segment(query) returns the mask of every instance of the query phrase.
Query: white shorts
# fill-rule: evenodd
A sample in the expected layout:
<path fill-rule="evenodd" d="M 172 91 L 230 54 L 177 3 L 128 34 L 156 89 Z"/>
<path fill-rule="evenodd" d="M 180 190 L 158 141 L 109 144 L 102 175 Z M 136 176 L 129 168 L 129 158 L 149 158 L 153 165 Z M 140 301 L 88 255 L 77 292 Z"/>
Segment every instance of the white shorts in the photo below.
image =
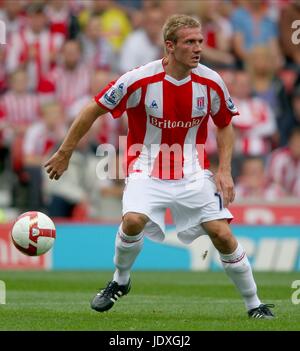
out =
<path fill-rule="evenodd" d="M 212 172 L 206 170 L 194 178 L 175 180 L 161 180 L 156 178 L 141 176 L 135 173 L 129 176 L 126 180 L 126 185 L 123 196 L 123 216 L 129 212 L 133 212 L 145 214 L 150 220 L 146 225 L 143 231 L 146 236 L 155 241 L 163 241 L 165 237 L 165 212 L 167 208 L 170 208 L 176 227 L 178 239 L 185 243 L 190 243 L 201 235 L 207 234 L 201 223 L 219 219 L 232 219 L 233 217 L 229 210 L 222 207 L 222 200 L 220 196 L 217 192 Z"/>

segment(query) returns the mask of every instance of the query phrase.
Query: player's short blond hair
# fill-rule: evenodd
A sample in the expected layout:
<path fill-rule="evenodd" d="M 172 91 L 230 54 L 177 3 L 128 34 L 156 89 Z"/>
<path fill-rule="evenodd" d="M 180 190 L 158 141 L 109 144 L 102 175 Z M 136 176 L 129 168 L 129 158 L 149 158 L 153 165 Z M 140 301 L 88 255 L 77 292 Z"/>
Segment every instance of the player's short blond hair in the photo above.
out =
<path fill-rule="evenodd" d="M 197 19 L 193 17 L 183 14 L 176 14 L 171 16 L 170 16 L 165 23 L 163 27 L 163 35 L 164 41 L 168 40 L 173 42 L 176 43 L 178 38 L 177 35 L 177 31 L 182 28 L 194 28 L 201 27 L 201 22 Z"/>

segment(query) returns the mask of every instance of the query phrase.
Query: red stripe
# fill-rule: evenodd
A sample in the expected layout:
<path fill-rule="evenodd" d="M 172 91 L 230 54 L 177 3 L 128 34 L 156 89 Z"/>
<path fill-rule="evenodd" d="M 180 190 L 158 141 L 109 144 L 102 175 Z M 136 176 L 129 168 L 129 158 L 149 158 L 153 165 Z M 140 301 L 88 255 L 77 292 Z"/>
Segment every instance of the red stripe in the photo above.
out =
<path fill-rule="evenodd" d="M 162 131 L 161 144 L 160 151 L 154 163 L 152 174 L 152 176 L 162 179 L 180 179 L 183 177 L 184 153 L 184 144 L 186 136 L 189 130 L 188 128 L 174 127 L 176 128 L 163 128 Z M 192 120 L 192 82 L 190 81 L 187 83 L 180 86 L 177 86 L 166 80 L 163 80 L 163 120 L 170 121 L 171 124 L 179 120 L 185 123 Z M 164 152 L 164 145 L 166 145 L 170 148 L 174 147 L 175 151 L 178 147 L 178 152 Z"/>
<path fill-rule="evenodd" d="M 124 158 L 124 167 L 126 175 L 132 172 L 135 161 L 139 156 L 143 146 L 146 133 L 147 121 L 147 117 L 145 109 L 145 103 L 144 103 L 146 92 L 146 86 L 142 88 L 140 104 L 137 107 L 127 110 L 128 122 L 127 148 Z M 139 120 L 137 124 L 137 115 Z"/>
<path fill-rule="evenodd" d="M 24 124 L 28 124 L 37 120 L 39 115 L 38 106 L 39 108 L 38 102 L 38 98 L 30 94 L 25 94 L 21 96 L 18 96 L 11 92 L 3 95 L 3 104 L 5 111 L 5 117 L 8 121 L 14 125 L 19 124 L 17 125 Z"/>
<path fill-rule="evenodd" d="M 56 238 L 56 230 L 54 229 L 39 229 L 39 237 L 47 237 Z"/>
<path fill-rule="evenodd" d="M 236 259 L 232 261 L 226 261 L 222 259 L 220 260 L 224 263 L 227 263 L 232 264 L 240 262 L 245 256 L 246 254 L 244 251 L 243 254 L 239 257 Z"/>
<path fill-rule="evenodd" d="M 12 236 L 13 245 L 14 244 L 16 248 L 24 254 L 30 256 L 36 256 L 37 252 L 37 248 L 31 244 L 29 244 L 28 248 L 24 248 L 16 243 L 13 238 Z"/>

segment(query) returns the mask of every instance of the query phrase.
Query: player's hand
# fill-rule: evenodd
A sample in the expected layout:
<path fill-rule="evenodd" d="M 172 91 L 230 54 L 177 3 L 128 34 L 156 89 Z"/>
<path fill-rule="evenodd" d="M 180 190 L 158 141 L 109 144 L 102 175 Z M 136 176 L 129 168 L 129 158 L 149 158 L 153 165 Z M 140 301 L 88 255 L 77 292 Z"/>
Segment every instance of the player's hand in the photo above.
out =
<path fill-rule="evenodd" d="M 64 172 L 66 170 L 67 170 L 71 154 L 63 152 L 59 150 L 44 164 L 44 166 L 48 174 L 49 174 L 49 178 L 52 179 L 58 180 Z"/>
<path fill-rule="evenodd" d="M 234 184 L 231 174 L 232 173 L 218 171 L 215 176 L 215 179 L 217 190 L 221 195 L 222 193 L 224 207 L 228 207 L 229 203 L 233 202 L 235 197 Z"/>

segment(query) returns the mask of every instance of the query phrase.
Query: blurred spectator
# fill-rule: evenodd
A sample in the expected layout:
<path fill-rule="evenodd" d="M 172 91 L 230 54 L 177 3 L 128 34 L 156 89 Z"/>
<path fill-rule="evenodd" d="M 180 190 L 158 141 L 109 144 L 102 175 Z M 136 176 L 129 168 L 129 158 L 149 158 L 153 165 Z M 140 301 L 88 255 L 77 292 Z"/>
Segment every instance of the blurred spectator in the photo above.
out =
<path fill-rule="evenodd" d="M 300 127 L 300 82 L 297 82 L 292 92 L 291 97 L 291 102 L 289 105 L 289 111 L 291 108 L 291 113 L 287 116 L 285 117 L 288 117 L 285 122 L 281 127 L 280 132 L 281 138 L 283 141 L 281 146 L 286 146 L 288 142 L 288 140 L 291 130 L 296 127 Z"/>
<path fill-rule="evenodd" d="M 2 9 L 0 9 L 0 20 L 4 22 L 5 22 L 6 28 L 6 42 L 9 43 L 10 41 L 11 35 L 20 31 L 24 29 L 26 23 L 26 19 L 22 11 L 23 11 L 24 5 L 24 1 L 17 1 L 5 0 L 3 4 L 4 5 Z"/>
<path fill-rule="evenodd" d="M 142 25 L 143 19 L 142 12 L 143 4 L 143 0 L 116 0 L 117 5 L 124 11 L 126 12 L 131 24 L 133 30 L 140 28 Z"/>
<path fill-rule="evenodd" d="M 186 5 L 187 1 L 167 0 L 162 0 L 164 1 L 158 0 L 153 0 L 154 4 L 154 6 L 157 6 L 158 3 L 161 8 L 164 16 L 166 18 L 174 14 L 179 13 L 185 13 Z M 145 0 L 144 1 L 144 8 L 146 3 L 147 3 L 151 1 Z M 194 0 L 194 3 L 197 3 L 197 1 L 195 2 Z"/>
<path fill-rule="evenodd" d="M 241 169 L 241 173 L 237 180 L 235 188 L 236 194 L 236 201 L 247 200 L 253 199 L 254 200 L 260 200 L 273 201 L 279 199 L 286 194 L 279 184 L 272 184 L 268 183 L 267 175 L 266 175 L 263 158 L 257 157 L 248 157 L 243 161 Z"/>
<path fill-rule="evenodd" d="M 53 148 L 62 140 L 65 133 L 66 132 L 63 123 L 63 112 L 61 106 L 55 102 L 50 102 L 47 104 L 42 106 L 41 113 L 42 117 L 41 121 L 33 124 L 27 131 L 25 135 L 23 150 L 24 162 L 25 168 L 28 175 L 28 208 L 38 210 L 43 209 L 44 203 L 42 188 L 42 166 L 46 156 L 49 152 L 53 152 Z"/>
<path fill-rule="evenodd" d="M 290 119 L 291 110 L 289 101 L 282 81 L 279 76 L 275 74 L 274 61 L 268 48 L 263 46 L 256 46 L 249 52 L 246 63 L 246 66 L 251 77 L 252 91 L 254 95 L 261 98 L 268 103 L 274 114 L 276 119 L 278 134 L 276 145 L 284 145 L 287 141 L 284 131 Z"/>
<path fill-rule="evenodd" d="M 57 33 L 51 33 L 47 25 L 47 19 L 45 15 L 43 5 L 39 3 L 33 3 L 27 8 L 28 20 L 28 24 L 25 29 L 18 32 L 14 32 L 11 39 L 11 43 L 6 58 L 6 65 L 8 72 L 13 72 L 21 65 L 27 68 L 30 86 L 31 89 L 42 91 L 47 80 L 47 75 L 56 63 L 56 58 L 58 50 L 61 48 L 64 39 L 62 35 Z"/>
<path fill-rule="evenodd" d="M 52 0 L 47 3 L 45 10 L 46 15 L 49 22 L 49 26 L 51 33 L 59 33 L 63 35 L 67 39 L 72 39 L 76 38 L 78 34 L 80 29 L 78 21 L 76 17 L 72 12 L 67 0 Z"/>
<path fill-rule="evenodd" d="M 26 175 L 24 169 L 22 154 L 24 135 L 29 126 L 38 121 L 40 114 L 39 98 L 36 95 L 28 91 L 28 76 L 25 70 L 20 69 L 11 74 L 9 86 L 10 88 L 0 99 L 0 108 L 2 115 L 0 129 L 2 136 L 2 143 L 6 148 L 10 150 L 10 156 L 9 158 L 11 169 L 15 174 L 16 178 L 13 187 L 18 186 L 26 181 Z"/>
<path fill-rule="evenodd" d="M 70 40 L 65 43 L 62 50 L 62 64 L 56 67 L 49 78 L 51 79 L 56 96 L 65 109 L 69 108 L 76 100 L 89 93 L 91 75 L 91 71 L 89 67 L 82 62 L 80 42 L 74 40 Z"/>
<path fill-rule="evenodd" d="M 244 0 L 240 6 L 233 13 L 231 19 L 234 29 L 233 44 L 234 52 L 242 65 L 247 56 L 247 53 L 257 45 L 266 46 L 270 51 L 276 68 L 280 68 L 282 66 L 283 62 L 282 56 L 280 51 L 277 36 L 278 38 L 278 29 L 276 24 L 267 14 L 267 2 L 260 0 Z"/>
<path fill-rule="evenodd" d="M 119 135 L 127 135 L 127 121 L 125 117 L 117 119 L 112 118 L 111 113 L 106 113 L 108 114 L 102 115 L 99 119 L 95 121 L 92 127 L 91 138 L 91 142 L 95 145 L 108 143 L 115 146 L 115 148 L 119 148 Z M 67 111 L 68 118 L 70 122 L 75 118 L 83 107 L 92 99 L 98 94 L 100 90 L 106 86 L 109 82 L 113 80 L 113 75 L 107 71 L 99 70 L 93 73 L 91 80 L 91 84 L 89 94 L 83 96 L 77 100 L 71 105 Z"/>
<path fill-rule="evenodd" d="M 251 83 L 249 74 L 244 71 L 240 71 L 235 74 L 235 84 L 233 87 L 232 95 L 235 103 L 241 115 L 233 119 L 233 124 L 236 131 L 236 153 L 239 155 L 266 155 L 271 149 L 272 144 L 271 139 L 276 134 L 276 122 L 274 114 L 268 104 L 260 98 L 251 96 Z"/>
<path fill-rule="evenodd" d="M 45 171 L 43 172 L 44 188 L 46 199 L 48 214 L 51 217 L 72 217 L 77 206 L 79 205 L 87 211 L 89 201 L 89 197 L 95 190 L 95 183 L 99 182 L 96 177 L 95 170 L 96 165 L 95 162 L 96 157 L 91 154 L 89 147 L 89 134 L 87 134 L 79 143 L 70 160 L 67 172 L 56 182 L 50 180 Z"/>
<path fill-rule="evenodd" d="M 300 198 L 300 127 L 297 127 L 292 130 L 289 141 L 287 146 L 275 150 L 271 155 L 269 161 L 268 170 L 268 174 L 270 181 L 282 187 L 288 195 Z"/>
<path fill-rule="evenodd" d="M 94 69 L 111 69 L 113 59 L 113 55 L 111 47 L 106 39 L 102 36 L 98 18 L 94 16 L 90 18 L 90 19 L 86 26 L 84 31 L 79 37 L 82 49 L 84 63 L 88 66 Z"/>
<path fill-rule="evenodd" d="M 82 27 L 85 28 L 91 16 L 97 16 L 99 19 L 99 23 L 102 32 L 112 47 L 114 52 L 118 53 L 122 47 L 123 43 L 127 36 L 131 31 L 131 25 L 126 13 L 122 10 L 115 1 L 111 0 L 96 0 L 92 2 L 92 7 L 89 11 L 88 9 L 82 11 L 79 16 L 79 21 Z"/>
<path fill-rule="evenodd" d="M 210 1 L 205 1 L 199 2 L 199 15 L 201 19 L 203 35 L 204 35 L 204 40 L 203 51 L 201 55 L 203 64 L 218 66 L 233 66 L 235 62 L 235 57 L 231 54 L 233 30 L 230 21 L 223 16 L 221 14 L 219 10 L 221 6 L 221 0 L 212 0 Z"/>
<path fill-rule="evenodd" d="M 91 198 L 93 202 L 92 210 L 90 213 L 91 217 L 106 221 L 115 221 L 120 219 L 122 215 L 122 199 L 124 187 L 124 175 L 122 169 L 122 162 L 118 151 L 117 149 L 115 153 L 110 154 L 103 158 L 104 164 L 107 163 L 108 167 L 107 171 L 99 167 L 100 163 L 98 163 L 97 170 L 97 176 L 102 178 L 99 184 L 99 188 L 98 192 L 94 194 Z"/>
<path fill-rule="evenodd" d="M 158 7 L 151 7 L 143 12 L 144 19 L 142 28 L 131 33 L 127 38 L 122 48 L 120 58 L 120 72 L 123 73 L 137 67 L 145 64 L 153 60 L 160 59 L 163 55 L 163 46 L 161 30 L 164 20 L 164 18 L 161 9 Z"/>
<path fill-rule="evenodd" d="M 230 69 L 223 69 L 225 70 L 220 70 L 218 71 L 225 83 L 227 87 L 230 94 L 231 94 L 234 88 L 235 82 L 235 72 L 237 71 Z"/>
<path fill-rule="evenodd" d="M 38 120 L 39 116 L 39 100 L 37 95 L 29 92 L 28 85 L 28 76 L 25 70 L 20 69 L 11 74 L 10 82 L 9 86 L 10 90 L 3 95 L 0 100 L 1 109 L 3 114 L 3 122 L 2 126 L 4 133 L 5 142 L 9 145 L 13 142 L 15 137 L 18 136 L 23 135 L 26 130 L 30 125 Z"/>
<path fill-rule="evenodd" d="M 299 127 L 300 125 L 300 84 L 297 86 L 296 86 L 293 92 L 292 97 L 292 112 L 293 110 L 291 122 L 289 126 L 288 130 L 292 130 L 295 127 Z"/>
<path fill-rule="evenodd" d="M 107 157 L 100 159 L 92 154 L 89 146 L 91 134 L 87 134 L 80 142 L 72 155 L 67 172 L 56 182 L 51 181 L 44 171 L 45 190 L 48 200 L 48 214 L 52 217 L 75 217 L 78 208 L 84 209 L 83 211 L 86 216 L 103 220 L 119 220 L 121 217 L 121 199 L 123 192 L 124 183 L 123 179 L 119 179 L 119 173 L 115 167 L 118 166 L 119 158 L 108 161 Z M 101 162 L 106 165 L 110 164 L 106 173 L 101 166 Z"/>
<path fill-rule="evenodd" d="M 116 0 L 116 3 L 126 11 L 134 10 L 137 9 L 141 9 L 142 7 L 143 0 Z"/>
<path fill-rule="evenodd" d="M 0 45 L 0 94 L 4 92 L 7 86 L 7 82 L 6 77 L 7 79 L 7 73 L 5 69 L 5 54 L 4 45 Z"/>
<path fill-rule="evenodd" d="M 282 10 L 279 22 L 280 34 L 280 42 L 283 53 L 287 59 L 287 63 L 295 68 L 299 68 L 300 64 L 300 49 L 299 44 L 295 44 L 292 40 L 293 34 L 299 26 L 299 24 L 296 29 L 291 26 L 295 21 L 300 20 L 300 0 L 294 0 L 289 4 Z"/>

